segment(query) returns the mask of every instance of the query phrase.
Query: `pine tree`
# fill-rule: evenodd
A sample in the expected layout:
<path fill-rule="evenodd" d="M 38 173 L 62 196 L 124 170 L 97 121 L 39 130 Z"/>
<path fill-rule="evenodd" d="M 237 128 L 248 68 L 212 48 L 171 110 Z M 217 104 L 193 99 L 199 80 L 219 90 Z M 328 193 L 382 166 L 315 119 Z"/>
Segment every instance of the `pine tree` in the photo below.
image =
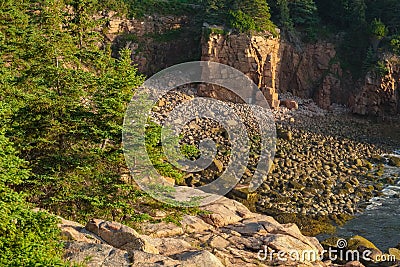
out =
<path fill-rule="evenodd" d="M 318 23 L 317 8 L 315 2 L 312 0 L 295 0 L 289 3 L 290 13 L 291 17 L 295 26 L 313 27 Z"/>
<path fill-rule="evenodd" d="M 82 8 L 77 21 L 72 14 L 66 13 L 66 4 L 59 0 L 27 1 L 22 4 L 9 0 L 0 13 L 0 32 L 1 58 L 10 62 L 4 62 L 0 72 L 2 74 L 0 96 L 8 106 L 9 111 L 2 114 L 1 120 L 7 123 L 6 133 L 12 140 L 21 152 L 22 157 L 30 162 L 32 174 L 21 187 L 31 193 L 35 202 L 57 213 L 64 214 L 72 211 L 67 207 L 80 206 L 81 215 L 102 212 L 106 219 L 111 209 L 105 209 L 106 205 L 111 206 L 122 197 L 114 193 L 120 183 L 120 172 L 124 165 L 121 143 L 121 126 L 125 108 L 133 93 L 133 89 L 143 82 L 143 77 L 137 74 L 135 66 L 131 66 L 130 55 L 125 51 L 121 60 L 111 59 L 111 51 L 97 46 L 101 41 L 100 35 L 93 29 L 97 22 L 92 24 L 89 20 L 95 11 L 92 1 L 78 1 Z M 116 200 L 108 199 L 110 195 Z"/>
<path fill-rule="evenodd" d="M 280 21 L 283 27 L 289 30 L 292 30 L 293 28 L 293 22 L 291 17 L 290 14 L 289 4 L 287 0 L 278 0 L 277 2 L 279 9 L 279 15 Z"/>
<path fill-rule="evenodd" d="M 237 8 L 249 16 L 252 17 L 255 23 L 257 30 L 267 30 L 271 29 L 272 23 L 270 20 L 271 16 L 269 11 L 269 7 L 266 1 L 264 0 L 242 0 L 244 1 L 239 1 L 239 3 L 237 3 Z"/>

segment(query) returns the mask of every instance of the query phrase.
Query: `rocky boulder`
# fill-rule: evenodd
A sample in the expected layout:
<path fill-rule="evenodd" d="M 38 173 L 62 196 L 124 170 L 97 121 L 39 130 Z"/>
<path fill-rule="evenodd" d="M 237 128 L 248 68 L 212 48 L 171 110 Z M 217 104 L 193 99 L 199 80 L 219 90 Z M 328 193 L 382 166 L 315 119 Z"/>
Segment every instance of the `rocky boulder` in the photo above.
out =
<path fill-rule="evenodd" d="M 281 105 L 282 105 L 286 107 L 290 110 L 296 110 L 300 107 L 299 106 L 297 102 L 293 100 L 286 99 L 281 101 Z"/>
<path fill-rule="evenodd" d="M 110 222 L 97 219 L 93 219 L 89 221 L 85 227 L 85 229 L 97 235 L 107 243 L 112 246 L 120 249 L 130 251 L 134 250 L 138 250 L 154 254 L 159 254 L 158 250 L 151 244 L 149 237 L 140 235 L 134 230 L 131 228 L 116 222 Z"/>
<path fill-rule="evenodd" d="M 111 222 L 98 219 L 91 219 L 84 228 L 80 225 L 73 226 L 75 230 L 68 238 L 65 253 L 65 258 L 73 262 L 85 262 L 90 266 L 203 266 L 207 267 L 224 266 L 259 266 L 261 260 L 265 264 L 279 263 L 278 252 L 288 256 L 296 250 L 300 255 L 311 252 L 310 257 L 297 259 L 298 264 L 288 265 L 281 261 L 282 266 L 328 266 L 313 255 L 319 255 L 322 251 L 322 247 L 316 239 L 302 235 L 298 227 L 293 224 L 281 224 L 269 216 L 253 213 L 240 203 L 223 197 L 217 201 L 201 208 L 205 212 L 198 216 L 185 215 L 178 225 L 163 222 L 154 224 L 147 223 L 140 225 L 140 235 L 136 230 L 116 222 Z M 60 227 L 65 231 L 74 223 L 65 221 Z M 259 255 L 265 251 L 273 251 L 269 257 L 264 259 Z M 86 238 L 89 234 L 92 238 Z"/>

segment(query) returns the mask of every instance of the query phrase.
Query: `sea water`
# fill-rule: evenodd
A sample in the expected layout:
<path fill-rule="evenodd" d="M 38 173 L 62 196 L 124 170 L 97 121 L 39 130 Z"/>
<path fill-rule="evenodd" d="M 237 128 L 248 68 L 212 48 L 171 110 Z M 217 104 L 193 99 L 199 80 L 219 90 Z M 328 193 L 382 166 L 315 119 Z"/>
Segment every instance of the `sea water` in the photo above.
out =
<path fill-rule="evenodd" d="M 337 236 L 347 238 L 355 235 L 359 235 L 366 238 L 376 245 L 380 249 L 384 251 L 392 247 L 396 247 L 400 242 L 400 172 L 400 168 L 391 166 L 385 165 L 385 176 L 397 177 L 397 182 L 393 185 L 386 185 L 382 192 L 382 196 L 376 197 L 370 200 L 367 207 L 363 213 L 356 215 L 356 217 L 348 222 L 342 227 L 338 227 L 337 232 Z M 400 157 L 400 150 L 396 150 L 392 156 Z"/>

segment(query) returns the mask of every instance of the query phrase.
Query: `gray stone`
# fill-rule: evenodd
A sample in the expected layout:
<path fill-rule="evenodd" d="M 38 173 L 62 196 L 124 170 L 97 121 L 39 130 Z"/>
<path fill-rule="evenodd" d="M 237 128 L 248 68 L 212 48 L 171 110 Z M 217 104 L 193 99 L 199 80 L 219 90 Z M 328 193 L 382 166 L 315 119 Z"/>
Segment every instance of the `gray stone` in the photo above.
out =
<path fill-rule="evenodd" d="M 119 267 L 130 266 L 129 254 L 125 251 L 121 250 L 105 244 L 97 244 L 82 242 L 70 242 L 65 244 L 65 251 L 64 258 L 69 261 L 73 263 L 82 263 L 89 267 Z"/>
<path fill-rule="evenodd" d="M 264 228 L 261 224 L 254 222 L 250 222 L 252 223 L 248 223 L 236 226 L 231 226 L 231 229 L 243 235 L 247 235 L 251 236 L 258 232 L 262 231 L 266 232 Z"/>
<path fill-rule="evenodd" d="M 194 251 L 192 252 L 187 252 L 180 254 L 174 256 L 173 258 L 180 261 L 184 267 L 188 266 L 187 267 L 191 266 L 196 267 L 224 267 L 224 266 L 221 262 L 216 256 L 211 253 L 207 251 Z"/>
<path fill-rule="evenodd" d="M 102 238 L 106 242 L 114 247 L 126 250 L 139 250 L 150 253 L 158 254 L 158 250 L 150 243 L 151 238 L 147 236 L 143 236 L 138 234 L 135 230 L 119 223 L 106 221 L 97 219 L 93 219 L 89 221 L 85 227 L 87 230 L 92 232 Z"/>
<path fill-rule="evenodd" d="M 169 267 L 175 267 L 182 266 L 182 264 L 178 261 L 165 256 L 152 254 L 140 251 L 132 251 L 131 254 L 131 259 L 132 265 L 130 266 L 141 267 L 154 267 L 158 266 Z"/>
<path fill-rule="evenodd" d="M 170 237 L 183 234 L 184 233 L 183 228 L 173 223 L 172 223 L 160 222 L 162 223 L 151 224 L 147 224 L 142 227 L 142 231 L 152 237 Z"/>
<path fill-rule="evenodd" d="M 181 253 L 187 251 L 194 250 L 194 248 L 189 243 L 182 239 L 174 238 L 154 238 L 151 242 L 152 245 L 158 250 L 160 255 L 162 255 L 167 256 Z"/>
<path fill-rule="evenodd" d="M 201 216 L 205 222 L 214 226 L 219 227 L 239 222 L 244 219 L 251 218 L 255 216 L 252 212 L 249 211 L 247 207 L 240 203 L 223 197 L 213 203 L 201 208 L 204 210 L 210 212 Z"/>
<path fill-rule="evenodd" d="M 212 226 L 204 222 L 203 220 L 196 216 L 187 215 L 186 214 L 180 222 L 182 226 L 183 231 L 187 233 L 197 233 L 212 229 Z"/>
<path fill-rule="evenodd" d="M 230 245 L 230 242 L 223 238 L 224 237 L 218 236 L 213 236 L 209 241 L 209 245 L 214 248 L 220 248 L 218 249 L 225 248 Z"/>

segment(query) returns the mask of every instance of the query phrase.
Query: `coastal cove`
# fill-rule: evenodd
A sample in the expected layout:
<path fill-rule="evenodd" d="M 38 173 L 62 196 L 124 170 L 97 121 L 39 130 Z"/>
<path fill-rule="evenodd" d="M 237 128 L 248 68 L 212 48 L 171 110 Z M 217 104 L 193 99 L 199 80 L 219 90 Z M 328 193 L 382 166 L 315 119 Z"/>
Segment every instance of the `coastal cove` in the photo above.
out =
<path fill-rule="evenodd" d="M 361 209 L 355 209 L 354 217 L 347 221 L 333 224 L 336 228 L 334 234 L 321 234 L 317 236 L 321 242 L 330 237 L 343 238 L 348 239 L 354 236 L 360 236 L 364 237 L 370 241 L 383 251 L 398 246 L 400 237 L 400 165 L 395 166 L 394 162 L 389 163 L 391 158 L 399 158 L 400 154 L 398 148 L 400 141 L 400 132 L 399 121 L 395 119 L 389 123 L 355 117 L 342 113 L 339 120 L 324 120 L 333 122 L 331 127 L 323 124 L 318 118 L 313 122 L 304 123 L 308 129 L 312 129 L 314 124 L 316 132 L 322 132 L 353 139 L 360 143 L 369 144 L 373 145 L 377 149 L 370 155 L 357 155 L 371 162 L 371 165 L 365 175 L 365 179 L 359 179 L 360 183 L 374 185 L 378 190 L 373 197 L 361 201 L 356 205 Z M 345 122 L 347 116 L 350 116 L 349 121 Z M 297 118 L 301 121 L 304 116 Z"/>
<path fill-rule="evenodd" d="M 400 197 L 398 189 L 399 177 L 399 167 L 389 164 L 389 158 L 399 156 L 391 153 L 396 149 L 400 140 L 400 130 L 397 121 L 381 122 L 352 115 L 344 106 L 336 105 L 329 111 L 320 108 L 310 99 L 303 99 L 284 93 L 282 97 L 296 101 L 298 109 L 282 107 L 273 112 L 277 129 L 278 139 L 274 163 L 270 172 L 259 189 L 254 193 L 247 193 L 240 186 L 227 195 L 246 205 L 252 210 L 272 216 L 281 223 L 295 222 L 306 236 L 318 236 L 320 242 L 331 236 L 347 239 L 360 234 L 374 243 L 383 251 L 396 246 L 400 241 L 399 235 L 398 204 Z M 207 131 L 207 129 L 219 129 L 219 125 L 213 122 L 199 119 L 196 125 L 190 124 L 184 127 L 183 143 L 194 146 L 198 140 L 208 137 L 224 145 L 224 135 L 222 130 Z M 228 148 L 221 146 L 210 172 L 201 172 L 189 174 L 181 184 L 187 186 L 199 186 L 212 181 L 229 159 L 224 152 Z M 196 89 L 185 88 L 180 91 L 168 95 L 161 101 L 153 115 L 156 122 L 161 124 L 172 107 L 196 97 Z M 252 118 L 247 116 L 240 104 L 232 105 L 251 128 L 253 124 Z M 240 183 L 246 183 L 253 168 L 251 164 Z"/>
<path fill-rule="evenodd" d="M 0 0 L 0 267 L 333 267 L 400 267 L 400 0 L 21 0 Z"/>

